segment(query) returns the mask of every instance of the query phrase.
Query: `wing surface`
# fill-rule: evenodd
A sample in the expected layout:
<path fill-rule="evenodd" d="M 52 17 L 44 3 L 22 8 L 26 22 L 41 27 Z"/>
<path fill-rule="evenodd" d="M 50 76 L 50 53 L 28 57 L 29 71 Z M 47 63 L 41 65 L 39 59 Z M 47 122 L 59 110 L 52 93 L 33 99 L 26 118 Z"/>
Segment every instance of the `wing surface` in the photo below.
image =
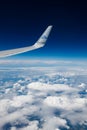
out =
<path fill-rule="evenodd" d="M 5 57 L 14 55 L 22 53 L 29 51 L 30 51 L 40 48 L 44 46 L 47 40 L 52 28 L 52 26 L 48 26 L 47 28 L 41 36 L 34 45 L 26 47 L 19 48 L 15 49 L 6 50 L 2 51 L 0 51 L 0 57 Z"/>

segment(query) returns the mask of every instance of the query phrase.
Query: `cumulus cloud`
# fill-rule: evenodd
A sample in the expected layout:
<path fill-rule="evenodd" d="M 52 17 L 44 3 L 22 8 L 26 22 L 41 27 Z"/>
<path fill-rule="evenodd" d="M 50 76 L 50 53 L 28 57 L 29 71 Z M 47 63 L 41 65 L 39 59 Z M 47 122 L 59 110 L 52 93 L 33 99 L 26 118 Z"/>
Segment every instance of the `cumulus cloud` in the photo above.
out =
<path fill-rule="evenodd" d="M 55 107 L 59 109 L 70 110 L 78 110 L 76 111 L 81 110 L 83 110 L 81 109 L 85 106 L 86 108 L 85 104 L 87 101 L 87 99 L 83 98 L 76 98 L 72 97 L 74 98 L 69 98 L 69 96 L 57 96 L 59 97 L 54 96 L 51 96 L 47 97 L 44 101 L 44 103 L 52 107 Z"/>
<path fill-rule="evenodd" d="M 85 83 L 81 83 L 79 86 L 79 87 L 84 89 L 86 87 Z"/>
<path fill-rule="evenodd" d="M 39 82 L 32 82 L 34 83 L 30 83 L 28 86 L 30 89 L 44 91 L 62 91 L 75 90 L 73 89 L 67 85 L 61 84 L 53 84 L 53 85 Z"/>
<path fill-rule="evenodd" d="M 14 73 L 16 71 L 11 71 L 9 75 L 10 78 L 6 80 L 4 84 L 3 79 L 6 78 L 6 72 L 8 76 L 9 71 L 7 71 L 3 74 L 1 83 L 3 87 L 0 91 L 1 94 L 0 99 L 0 130 L 4 130 L 8 127 L 9 130 L 61 130 L 62 127 L 63 128 L 70 129 L 69 123 L 69 121 L 71 125 L 77 125 L 75 124 L 84 125 L 82 124 L 87 125 L 86 120 L 87 122 L 87 114 L 86 116 L 87 110 L 87 100 L 86 91 L 84 95 L 82 95 L 84 91 L 82 88 L 86 89 L 86 83 L 84 77 L 83 80 L 84 82 L 81 81 L 82 77 L 80 76 L 78 81 L 76 81 L 76 77 L 78 79 L 77 75 L 72 75 L 72 71 L 70 71 L 71 75 L 72 76 L 68 75 L 68 71 L 64 72 L 67 73 L 67 76 L 60 70 L 62 74 L 59 74 L 55 71 L 58 69 L 49 70 L 51 69 L 46 68 L 45 67 L 43 71 L 41 68 L 37 68 L 37 70 L 30 69 L 26 70 L 24 70 Z"/>

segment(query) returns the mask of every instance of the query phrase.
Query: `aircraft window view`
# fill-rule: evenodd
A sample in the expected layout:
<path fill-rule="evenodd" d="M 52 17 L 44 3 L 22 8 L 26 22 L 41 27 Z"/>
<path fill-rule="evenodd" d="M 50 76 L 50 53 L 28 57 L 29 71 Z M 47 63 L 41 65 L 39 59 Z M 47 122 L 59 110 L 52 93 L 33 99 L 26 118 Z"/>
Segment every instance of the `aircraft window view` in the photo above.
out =
<path fill-rule="evenodd" d="M 39 1 L 32 0 L 32 1 L 27 0 L 15 1 L 6 0 L 4 1 L 0 1 L 0 130 L 87 130 L 87 6 L 86 1 L 69 0 Z"/>

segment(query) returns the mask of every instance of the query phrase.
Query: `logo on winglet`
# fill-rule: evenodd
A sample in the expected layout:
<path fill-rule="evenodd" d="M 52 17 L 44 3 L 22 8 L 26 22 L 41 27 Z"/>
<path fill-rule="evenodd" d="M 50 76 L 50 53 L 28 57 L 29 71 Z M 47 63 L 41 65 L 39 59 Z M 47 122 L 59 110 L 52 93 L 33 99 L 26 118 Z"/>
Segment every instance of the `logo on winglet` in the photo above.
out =
<path fill-rule="evenodd" d="M 41 37 L 42 39 L 46 40 L 47 38 L 45 35 Z"/>

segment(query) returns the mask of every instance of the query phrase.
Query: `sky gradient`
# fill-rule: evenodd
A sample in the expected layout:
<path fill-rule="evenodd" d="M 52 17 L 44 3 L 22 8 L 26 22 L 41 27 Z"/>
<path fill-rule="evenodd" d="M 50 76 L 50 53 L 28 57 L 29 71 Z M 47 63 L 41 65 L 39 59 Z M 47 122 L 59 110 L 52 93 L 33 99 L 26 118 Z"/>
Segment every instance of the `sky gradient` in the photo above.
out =
<path fill-rule="evenodd" d="M 29 52 L 15 56 L 11 57 L 14 58 L 26 57 L 33 58 L 38 57 L 38 58 L 42 57 L 49 58 L 78 58 L 87 59 L 87 9 L 85 1 L 83 0 L 82 3 L 76 0 L 76 1 L 63 0 L 57 1 L 37 1 L 31 0 L 33 1 L 24 0 L 26 1 L 8 1 L 0 2 L 0 50 L 4 50 L 9 49 L 23 47 L 30 45 L 31 45 L 36 42 L 36 41 L 46 28 L 49 24 L 53 25 L 53 29 L 45 47 L 31 52 Z"/>

